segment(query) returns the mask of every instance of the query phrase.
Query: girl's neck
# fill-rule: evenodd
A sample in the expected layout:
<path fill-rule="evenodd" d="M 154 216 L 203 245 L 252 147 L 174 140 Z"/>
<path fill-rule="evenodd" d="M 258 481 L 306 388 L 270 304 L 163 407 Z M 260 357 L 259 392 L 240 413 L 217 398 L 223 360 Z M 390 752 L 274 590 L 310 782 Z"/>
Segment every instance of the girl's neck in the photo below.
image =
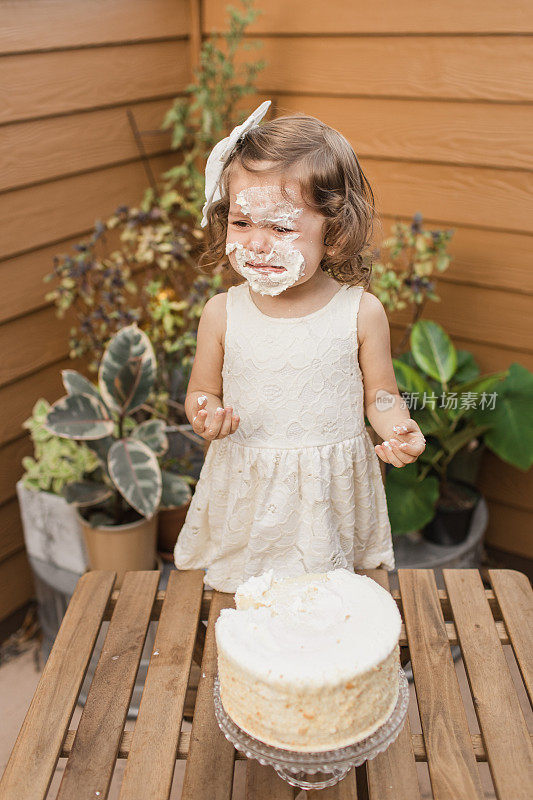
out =
<path fill-rule="evenodd" d="M 312 276 L 301 284 L 290 287 L 276 296 L 263 295 L 254 291 L 249 287 L 250 293 L 254 303 L 264 314 L 274 317 L 297 317 L 312 313 L 326 304 L 340 288 L 339 283 L 318 267 Z"/>

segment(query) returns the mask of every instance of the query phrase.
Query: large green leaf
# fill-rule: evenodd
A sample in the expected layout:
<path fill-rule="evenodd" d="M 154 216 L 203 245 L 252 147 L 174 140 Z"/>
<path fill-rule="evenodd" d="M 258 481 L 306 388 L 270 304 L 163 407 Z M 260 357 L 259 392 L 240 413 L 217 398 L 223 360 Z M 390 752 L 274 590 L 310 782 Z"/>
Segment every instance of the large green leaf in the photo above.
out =
<path fill-rule="evenodd" d="M 110 448 L 108 458 L 108 467 L 111 478 L 121 494 L 131 506 L 146 518 L 151 518 L 159 506 L 162 492 L 162 481 L 161 472 L 155 455 L 149 447 L 142 442 L 127 438 L 115 442 Z"/>
<path fill-rule="evenodd" d="M 191 490 L 185 481 L 178 474 L 162 470 L 162 495 L 160 504 L 162 508 L 173 508 L 183 505 L 191 499 Z"/>
<path fill-rule="evenodd" d="M 413 327 L 410 340 L 413 356 L 419 367 L 431 377 L 437 380 L 442 384 L 447 384 L 457 369 L 457 354 L 452 341 L 441 326 L 430 320 L 419 320 Z"/>
<path fill-rule="evenodd" d="M 454 382 L 458 383 L 473 380 L 479 376 L 480 370 L 473 356 L 469 351 L 461 350 L 457 350 L 457 368 L 453 376 Z"/>
<path fill-rule="evenodd" d="M 394 534 L 401 534 L 420 529 L 434 517 L 435 511 L 435 505 L 439 496 L 439 483 L 437 477 L 429 476 L 420 482 L 418 478 L 418 467 L 416 463 L 412 463 L 400 468 L 393 468 L 387 474 L 385 487 L 386 491 L 389 518 L 391 525 L 391 529 Z"/>
<path fill-rule="evenodd" d="M 393 364 L 395 375 L 399 390 L 403 392 L 409 392 L 410 394 L 417 393 L 423 394 L 425 392 L 430 395 L 431 389 L 429 384 L 417 369 L 397 359 L 393 359 Z"/>
<path fill-rule="evenodd" d="M 504 461 L 523 470 L 529 469 L 533 463 L 533 416 L 532 412 L 533 384 L 533 374 L 520 364 L 514 362 L 509 368 L 507 378 L 498 386 L 493 409 L 491 397 L 486 398 L 489 404 L 484 408 L 477 407 L 473 415 L 478 424 L 487 424 L 491 427 L 484 435 L 484 443 Z"/>
<path fill-rule="evenodd" d="M 132 413 L 146 402 L 153 385 L 156 371 L 156 360 L 152 346 L 146 334 L 135 325 L 131 325 L 122 329 L 114 336 L 106 349 L 100 365 L 99 374 L 99 388 L 103 399 L 108 406 L 122 413 Z"/>
<path fill-rule="evenodd" d="M 65 438 L 83 440 L 94 440 L 102 438 L 112 433 L 114 425 L 113 420 L 109 418 L 108 411 L 100 400 L 93 396 L 82 394 L 66 395 L 51 406 L 43 426 L 52 433 Z"/>
<path fill-rule="evenodd" d="M 450 391 L 456 393 L 457 406 L 455 409 L 450 407 L 447 411 L 450 418 L 454 420 L 459 417 L 472 417 L 478 401 L 477 395 L 492 393 L 509 373 L 505 370 L 498 373 L 493 373 L 475 378 L 466 382 L 455 384 L 450 387 Z"/>
<path fill-rule="evenodd" d="M 158 419 L 152 419 L 141 423 L 131 431 L 131 437 L 144 442 L 157 455 L 163 455 L 168 449 L 168 440 L 165 431 L 166 425 L 165 421 Z"/>

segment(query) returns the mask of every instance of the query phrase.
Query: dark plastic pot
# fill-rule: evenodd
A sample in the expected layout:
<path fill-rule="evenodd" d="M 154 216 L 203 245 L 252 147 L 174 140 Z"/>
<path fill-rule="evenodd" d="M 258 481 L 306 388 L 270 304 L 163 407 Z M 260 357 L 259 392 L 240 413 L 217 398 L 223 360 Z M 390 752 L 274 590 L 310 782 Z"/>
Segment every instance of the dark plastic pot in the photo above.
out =
<path fill-rule="evenodd" d="M 468 534 L 473 513 L 482 494 L 475 487 L 463 481 L 450 481 L 449 483 L 458 490 L 462 497 L 461 507 L 445 504 L 441 500 L 437 505 L 435 516 L 421 531 L 424 538 L 436 544 L 447 546 L 455 545 L 464 541 Z"/>

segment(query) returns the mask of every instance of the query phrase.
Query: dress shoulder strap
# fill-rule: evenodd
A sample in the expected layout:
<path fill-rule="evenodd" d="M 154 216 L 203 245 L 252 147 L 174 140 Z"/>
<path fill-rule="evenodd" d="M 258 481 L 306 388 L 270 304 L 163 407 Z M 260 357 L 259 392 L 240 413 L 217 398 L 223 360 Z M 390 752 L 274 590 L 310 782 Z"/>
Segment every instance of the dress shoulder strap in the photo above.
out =
<path fill-rule="evenodd" d="M 350 308 L 350 317 L 352 322 L 352 326 L 355 336 L 355 340 L 357 344 L 357 340 L 358 318 L 361 299 L 365 291 L 365 287 L 361 285 L 356 285 L 348 287 L 348 292 Z"/>

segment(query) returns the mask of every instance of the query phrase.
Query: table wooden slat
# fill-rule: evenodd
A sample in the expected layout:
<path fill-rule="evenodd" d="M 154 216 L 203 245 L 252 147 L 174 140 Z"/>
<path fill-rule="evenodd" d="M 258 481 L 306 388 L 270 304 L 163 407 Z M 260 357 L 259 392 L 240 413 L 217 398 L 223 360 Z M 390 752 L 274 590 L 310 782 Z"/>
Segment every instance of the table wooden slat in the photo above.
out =
<path fill-rule="evenodd" d="M 52 779 L 62 747 L 63 740 L 79 694 L 116 576 L 114 572 L 95 571 L 84 574 L 78 581 L 21 729 L 0 783 L 0 796 L 20 800 L 40 800 L 45 797 Z"/>
<path fill-rule="evenodd" d="M 279 777 L 273 767 L 266 765 L 264 766 L 254 759 L 248 759 L 246 767 L 246 783 L 245 796 L 246 800 L 294 800 L 296 795 L 297 789 Z"/>
<path fill-rule="evenodd" d="M 497 599 L 504 618 L 505 625 L 531 702 L 533 702 L 533 591 L 528 577 L 524 574 L 515 570 L 501 569 L 497 570 L 489 570 L 489 576 Z"/>
<path fill-rule="evenodd" d="M 152 607 L 158 586 L 159 571 L 137 571 L 126 573 L 96 668 L 74 741 L 56 800 L 104 800 L 108 795 L 126 717 L 146 637 Z"/>
<path fill-rule="evenodd" d="M 420 800 L 420 791 L 414 754 L 409 720 L 407 716 L 401 732 L 396 740 L 387 750 L 368 762 L 366 767 L 369 793 L 370 800 Z M 390 584 L 388 574 L 385 570 L 380 569 L 356 571 L 367 576 L 378 582 L 385 590 L 390 591 Z"/>
<path fill-rule="evenodd" d="M 435 800 L 482 799 L 483 793 L 466 717 L 447 635 L 433 571 L 428 569 L 399 569 L 398 574 L 419 711 L 427 752 L 429 773 Z"/>
<path fill-rule="evenodd" d="M 204 570 L 171 571 L 146 679 L 120 794 L 120 800 L 138 800 L 140 796 L 156 800 L 167 800 L 171 791 L 186 693 L 199 621 L 203 589 Z"/>
<path fill-rule="evenodd" d="M 235 608 L 234 595 L 214 591 L 209 616 L 198 690 L 191 732 L 189 756 L 187 762 L 181 800 L 230 800 L 232 792 L 233 775 L 235 756 L 235 748 L 224 736 L 217 723 L 214 710 L 213 692 L 214 680 L 218 670 L 217 663 L 217 653 L 214 626 L 222 608 Z"/>
<path fill-rule="evenodd" d="M 444 569 L 443 574 L 454 616 L 475 707 L 486 748 L 493 781 L 499 800 L 529 800 L 533 795 L 533 751 L 527 728 L 509 668 L 495 628 L 494 620 L 484 594 L 483 584 L 477 569 Z"/>

